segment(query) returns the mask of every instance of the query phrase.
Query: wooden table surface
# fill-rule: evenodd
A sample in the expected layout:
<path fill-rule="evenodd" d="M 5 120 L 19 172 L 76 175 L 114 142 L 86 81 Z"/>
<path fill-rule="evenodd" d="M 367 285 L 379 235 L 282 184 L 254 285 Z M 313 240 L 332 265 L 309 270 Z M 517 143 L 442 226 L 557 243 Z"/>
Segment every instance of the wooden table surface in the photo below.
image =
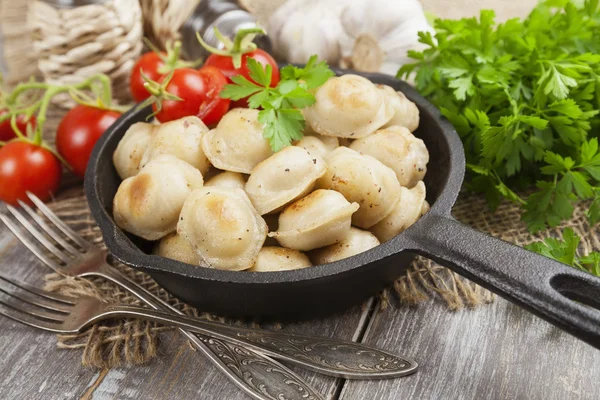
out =
<path fill-rule="evenodd" d="M 440 298 L 434 298 L 417 306 L 400 305 L 393 298 L 385 311 L 380 311 L 376 300 L 329 318 L 284 326 L 285 331 L 357 340 L 412 357 L 421 364 L 417 374 L 400 379 L 380 381 L 349 381 L 323 377 L 295 369 L 329 399 L 357 400 L 434 399 L 600 399 L 600 352 L 551 326 L 538 318 L 501 299 L 473 310 L 449 311 Z M 81 367 L 81 350 L 59 350 L 53 335 L 28 328 L 0 317 L 0 399 L 204 399 L 242 400 L 247 398 L 201 355 L 192 351 L 184 340 L 175 332 L 165 332 L 161 340 L 159 357 L 145 366 L 96 371 Z M 19 243 L 5 227 L 0 226 L 0 258 L 2 262 L 2 273 L 33 284 L 40 284 L 45 267 Z"/>

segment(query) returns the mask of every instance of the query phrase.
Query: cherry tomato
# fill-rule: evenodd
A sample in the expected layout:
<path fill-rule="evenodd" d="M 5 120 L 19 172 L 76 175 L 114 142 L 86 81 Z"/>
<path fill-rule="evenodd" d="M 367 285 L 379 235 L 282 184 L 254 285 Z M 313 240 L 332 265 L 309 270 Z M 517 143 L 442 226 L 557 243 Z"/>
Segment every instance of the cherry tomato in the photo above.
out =
<path fill-rule="evenodd" d="M 165 54 L 160 54 L 153 52 L 147 52 L 136 63 L 131 71 L 130 82 L 130 90 L 133 98 L 136 102 L 140 102 L 150 97 L 150 95 L 144 86 L 145 82 L 141 74 L 141 71 L 153 81 L 157 81 L 164 76 L 159 71 L 165 64 L 162 58 Z"/>
<path fill-rule="evenodd" d="M 231 83 L 231 77 L 238 75 L 242 75 L 249 80 L 253 81 L 250 77 L 247 62 L 248 58 L 252 58 L 264 66 L 271 65 L 272 69 L 272 77 L 270 86 L 275 87 L 279 83 L 280 77 L 280 73 L 276 62 L 271 55 L 261 49 L 257 49 L 253 51 L 242 55 L 242 63 L 240 68 L 234 68 L 232 57 L 212 54 L 208 57 L 204 65 L 205 66 L 212 66 L 218 68 Z"/>
<path fill-rule="evenodd" d="M 0 141 L 8 141 L 16 137 L 17 137 L 16 133 L 12 130 L 11 121 L 12 120 L 8 119 L 0 123 Z M 35 128 L 36 122 L 35 116 L 31 116 L 29 119 L 23 115 L 18 115 L 16 120 L 16 124 L 18 128 L 23 134 L 27 135 L 27 124 L 30 123 L 32 128 Z M 7 111 L 5 110 L 0 111 L 0 116 L 4 115 Z"/>
<path fill-rule="evenodd" d="M 223 74 L 217 69 L 213 67 L 204 67 L 199 70 L 187 68 L 175 69 L 171 80 L 166 87 L 166 91 L 182 99 L 182 101 L 172 100 L 162 100 L 162 109 L 155 115 L 159 121 L 164 122 L 175 120 L 187 116 L 197 116 L 207 125 L 215 125 L 229 109 L 230 100 L 220 98 L 219 93 L 227 81 Z M 155 112 L 158 108 L 153 104 Z"/>
<path fill-rule="evenodd" d="M 72 168 L 74 173 L 83 178 L 92 151 L 95 144 L 100 137 L 115 121 L 121 114 L 115 111 L 102 109 L 84 105 L 78 105 L 66 114 L 61 121 L 58 127 L 56 137 L 56 147 L 59 153 Z"/>
<path fill-rule="evenodd" d="M 56 156 L 46 149 L 30 143 L 19 141 L 12 141 L 0 148 L 0 199 L 12 205 L 18 205 L 16 200 L 21 200 L 27 203 L 31 203 L 25 192 L 30 191 L 44 201 L 48 200 L 59 188 L 61 176 L 61 165 Z"/>

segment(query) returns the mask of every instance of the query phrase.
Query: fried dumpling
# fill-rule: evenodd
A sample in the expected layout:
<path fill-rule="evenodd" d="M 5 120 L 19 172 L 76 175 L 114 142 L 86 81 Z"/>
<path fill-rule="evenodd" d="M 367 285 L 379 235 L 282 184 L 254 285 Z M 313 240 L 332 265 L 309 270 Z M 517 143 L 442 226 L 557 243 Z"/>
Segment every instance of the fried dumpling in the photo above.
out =
<path fill-rule="evenodd" d="M 130 126 L 120 141 L 113 155 L 113 162 L 118 174 L 123 180 L 136 175 L 139 171 L 142 158 L 149 144 L 152 135 L 157 126 L 152 124 L 142 122 L 138 122 Z"/>
<path fill-rule="evenodd" d="M 393 126 L 393 125 L 400 126 L 407 128 L 410 132 L 414 132 L 418 128 L 420 120 L 420 113 L 418 108 L 415 103 L 407 99 L 403 92 L 393 90 L 390 86 L 384 85 L 377 85 L 378 88 L 384 92 L 387 97 L 388 101 L 392 106 L 394 110 L 394 114 L 392 118 L 384 127 Z"/>
<path fill-rule="evenodd" d="M 210 164 L 202 149 L 201 142 L 202 136 L 208 132 L 206 125 L 198 118 L 194 116 L 188 116 L 180 119 L 164 123 L 157 126 L 151 138 L 148 146 L 141 160 L 141 168 L 151 160 L 162 154 L 168 154 L 178 158 L 186 162 L 199 170 L 203 175 L 208 171 Z"/>
<path fill-rule="evenodd" d="M 304 114 L 307 121 L 315 132 L 323 135 L 354 139 L 364 137 L 370 134 L 387 123 L 394 116 L 394 110 L 387 100 L 387 96 L 365 77 L 350 74 L 339 77 L 334 77 L 330 79 L 315 92 L 316 103 L 305 109 Z"/>
<path fill-rule="evenodd" d="M 393 210 L 387 217 L 371 228 L 371 231 L 382 243 L 392 238 L 408 228 L 413 224 L 425 213 L 429 210 L 429 204 L 425 201 L 426 193 L 426 189 L 424 184 L 421 180 L 413 189 L 402 188 L 400 199 L 395 206 Z"/>
<path fill-rule="evenodd" d="M 373 157 L 359 153 L 346 147 L 340 147 L 330 154 L 328 158 L 328 169 L 325 175 L 317 181 L 317 187 L 339 191 L 348 201 L 358 203 L 360 208 L 352 217 L 352 223 L 360 228 L 367 229 L 384 219 L 392 210 L 399 198 L 401 187 L 394 171 Z"/>
<path fill-rule="evenodd" d="M 246 194 L 240 189 L 221 187 L 206 187 L 193 192 L 184 203 L 177 226 L 177 232 L 186 239 L 195 250 L 202 262 L 214 268 L 235 271 L 244 270 L 252 267 L 267 235 L 267 225 L 255 209 Z"/>
<path fill-rule="evenodd" d="M 341 145 L 337 137 L 319 135 L 307 127 L 303 138 L 294 143 L 295 146 L 304 148 L 312 154 L 317 155 L 325 159 L 327 155 Z"/>
<path fill-rule="evenodd" d="M 303 148 L 294 146 L 289 146 L 258 164 L 252 171 L 245 187 L 246 192 L 257 210 L 261 215 L 276 211 L 293 201 L 309 193 L 317 180 L 326 173 L 326 164 L 320 156 L 313 155 Z"/>
<path fill-rule="evenodd" d="M 312 264 L 306 255 L 296 250 L 275 246 L 265 246 L 260 251 L 253 267 L 247 270 L 253 272 L 286 271 L 311 267 Z"/>
<path fill-rule="evenodd" d="M 369 155 L 377 159 L 387 166 L 394 170 L 401 185 L 406 187 L 411 188 L 424 178 L 429 160 L 429 153 L 423 141 L 412 134 L 407 128 L 398 126 L 391 126 L 391 127 L 380 129 L 370 136 L 355 141 L 351 144 L 350 148 L 364 154 Z"/>
<path fill-rule="evenodd" d="M 352 214 L 359 208 L 358 204 L 348 202 L 341 193 L 331 190 L 317 190 L 307 196 L 287 206 L 280 215 L 279 220 L 278 231 L 269 233 L 269 237 L 275 237 L 282 246 L 293 249 L 306 251 L 336 243 L 343 239 L 350 230 Z"/>
<path fill-rule="evenodd" d="M 216 127 L 203 136 L 202 145 L 204 152 L 212 164 L 218 169 L 249 174 L 257 164 L 271 156 L 273 152 L 267 140 L 263 138 L 263 126 L 258 120 L 258 109 L 235 108 L 226 113 Z"/>
<path fill-rule="evenodd" d="M 203 179 L 199 170 L 179 159 L 169 155 L 161 155 L 148 163 L 136 176 L 128 178 L 121 183 L 113 200 L 113 211 L 116 224 L 123 229 L 147 240 L 157 240 L 176 230 L 179 214 L 186 199 L 193 190 L 203 186 Z"/>
<path fill-rule="evenodd" d="M 376 236 L 369 232 L 353 227 L 343 240 L 335 244 L 315 250 L 310 254 L 311 258 L 316 265 L 329 263 L 347 258 L 366 251 L 379 245 L 380 243 Z"/>
<path fill-rule="evenodd" d="M 182 237 L 175 232 L 174 232 L 162 238 L 155 246 L 153 250 L 153 254 L 183 262 L 188 264 L 197 265 L 200 263 L 199 258 L 192 246 Z"/>
<path fill-rule="evenodd" d="M 204 187 L 212 187 L 214 186 L 219 187 L 224 187 L 240 189 L 244 190 L 246 182 L 243 175 L 239 173 L 229 171 L 225 171 L 217 174 L 205 182 Z"/>

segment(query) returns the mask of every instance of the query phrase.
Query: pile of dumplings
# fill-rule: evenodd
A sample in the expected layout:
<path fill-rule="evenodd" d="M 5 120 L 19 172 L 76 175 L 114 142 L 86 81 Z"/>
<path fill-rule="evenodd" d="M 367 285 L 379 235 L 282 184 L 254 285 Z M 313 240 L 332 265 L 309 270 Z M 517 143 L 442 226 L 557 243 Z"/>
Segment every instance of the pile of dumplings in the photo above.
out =
<path fill-rule="evenodd" d="M 332 78 L 315 92 L 316 104 L 303 110 L 307 123 L 304 138 L 274 154 L 263 134 L 263 127 L 258 120 L 258 110 L 241 108 L 231 109 L 212 130 L 207 128 L 200 119 L 192 116 L 162 124 L 136 123 L 124 135 L 113 155 L 114 166 L 123 180 L 114 198 L 113 209 L 115 223 L 127 232 L 156 243 L 153 254 L 204 267 L 235 271 L 278 271 L 299 269 L 333 262 L 364 252 L 394 237 L 417 221 L 429 209 L 424 182 L 429 155 L 423 141 L 412 134 L 419 124 L 419 109 L 401 93 L 386 85 L 377 85 L 355 74 Z"/>

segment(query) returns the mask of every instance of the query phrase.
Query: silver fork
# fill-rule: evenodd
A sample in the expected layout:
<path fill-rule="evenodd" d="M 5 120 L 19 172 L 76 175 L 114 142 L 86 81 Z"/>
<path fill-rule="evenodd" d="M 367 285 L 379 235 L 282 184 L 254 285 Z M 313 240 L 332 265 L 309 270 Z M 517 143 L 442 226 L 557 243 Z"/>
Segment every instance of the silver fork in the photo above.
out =
<path fill-rule="evenodd" d="M 418 364 L 411 359 L 394 355 L 376 348 L 357 343 L 318 337 L 303 337 L 264 330 L 246 329 L 225 324 L 197 321 L 197 325 L 204 326 L 200 337 L 188 332 L 183 332 L 195 345 L 214 361 L 219 362 L 222 370 L 231 376 L 231 372 L 227 367 L 228 359 L 224 360 L 220 351 L 223 340 L 256 351 L 257 356 L 271 356 L 323 374 L 350 379 L 377 379 L 401 377 L 415 372 Z M 56 228 L 51 227 L 30 207 L 24 203 L 20 203 L 22 208 L 48 236 L 55 240 L 64 250 L 59 249 L 16 208 L 7 205 L 9 211 L 26 230 L 42 244 L 44 248 L 57 257 L 61 262 L 56 262 L 46 254 L 44 250 L 20 230 L 12 219 L 0 212 L 0 218 L 7 226 L 35 255 L 56 272 L 70 276 L 100 276 L 119 284 L 150 306 L 182 315 L 184 314 L 143 288 L 106 262 L 107 252 L 92 245 L 71 229 L 34 195 L 28 194 L 31 200 Z M 247 376 L 237 376 L 237 371 L 233 371 L 237 383 L 247 383 Z M 79 249 L 70 244 L 55 228 L 59 230 L 76 244 Z"/>
<path fill-rule="evenodd" d="M 126 317 L 141 318 L 165 324 L 175 324 L 186 329 L 194 329 L 197 323 L 193 318 L 176 315 L 140 307 L 131 307 L 107 304 L 90 297 L 73 298 L 41 290 L 27 284 L 18 282 L 0 275 L 0 314 L 20 323 L 55 333 L 76 333 L 102 320 Z M 230 358 L 230 367 L 241 374 L 245 364 L 249 363 L 253 364 L 252 389 L 266 398 L 275 399 L 309 399 L 314 400 L 323 399 L 320 395 L 298 377 L 290 373 L 286 367 L 268 358 L 257 358 L 254 351 L 223 342 L 220 350 Z M 285 386 L 277 384 L 271 386 L 270 381 L 285 382 Z"/>
<path fill-rule="evenodd" d="M 54 227 L 53 228 L 27 204 L 20 202 L 22 208 L 48 236 L 55 240 L 64 250 L 60 250 L 35 227 L 19 210 L 7 205 L 8 209 L 27 231 L 31 233 L 44 248 L 57 257 L 58 262 L 49 257 L 44 250 L 22 231 L 18 227 L 7 215 L 0 213 L 0 218 L 22 243 L 45 264 L 57 273 L 68 276 L 81 277 L 97 276 L 110 280 L 134 295 L 146 304 L 155 309 L 163 309 L 179 315 L 184 314 L 145 289 L 111 266 L 106 261 L 107 252 L 91 244 L 74 231 L 59 218 L 35 195 L 27 193 L 31 200 Z M 182 334 L 241 390 L 251 397 L 258 400 L 273 400 L 281 398 L 280 394 L 290 392 L 289 386 L 292 381 L 297 393 L 290 398 L 304 399 L 303 393 L 311 393 L 316 400 L 323 398 L 310 385 L 292 371 L 262 354 L 252 350 L 234 347 L 227 342 L 209 337 L 195 335 L 180 328 Z M 278 372 L 272 376 L 264 375 L 264 370 L 269 365 Z"/>

